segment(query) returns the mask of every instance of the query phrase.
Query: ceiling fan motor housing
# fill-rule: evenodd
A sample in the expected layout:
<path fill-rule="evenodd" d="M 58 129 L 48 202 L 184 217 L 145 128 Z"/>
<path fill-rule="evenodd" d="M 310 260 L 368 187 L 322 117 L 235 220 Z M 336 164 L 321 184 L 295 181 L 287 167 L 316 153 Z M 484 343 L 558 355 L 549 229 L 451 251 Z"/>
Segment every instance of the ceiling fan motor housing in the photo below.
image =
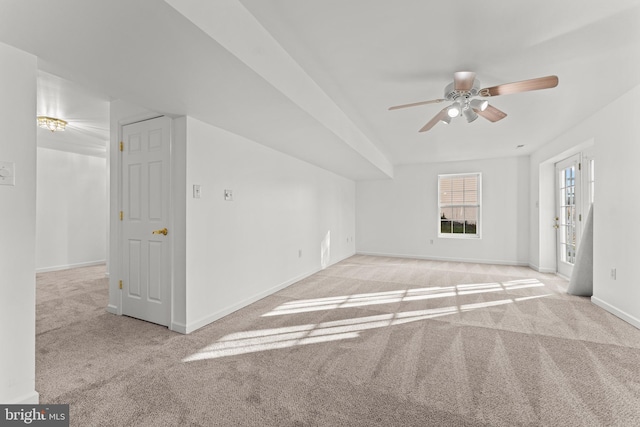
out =
<path fill-rule="evenodd" d="M 477 118 L 477 114 L 473 110 L 470 104 L 470 98 L 479 94 L 481 82 L 477 79 L 474 79 L 472 87 L 470 90 L 455 90 L 455 81 L 445 87 L 444 95 L 445 99 L 454 102 L 447 110 L 447 115 L 452 118 L 463 115 L 469 123 L 473 121 Z"/>
<path fill-rule="evenodd" d="M 479 94 L 481 85 L 480 81 L 477 79 L 475 79 L 471 90 L 466 91 L 454 90 L 454 82 L 452 82 L 445 87 L 444 94 L 444 98 L 447 100 L 455 100 L 461 96 L 464 96 L 468 98 L 473 96 L 477 96 Z"/>

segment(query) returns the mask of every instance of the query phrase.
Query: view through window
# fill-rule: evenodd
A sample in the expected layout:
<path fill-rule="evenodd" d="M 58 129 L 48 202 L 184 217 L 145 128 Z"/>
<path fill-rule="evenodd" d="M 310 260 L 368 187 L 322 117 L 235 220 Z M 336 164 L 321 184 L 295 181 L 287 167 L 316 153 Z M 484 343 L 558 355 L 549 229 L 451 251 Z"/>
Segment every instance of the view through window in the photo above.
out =
<path fill-rule="evenodd" d="M 467 173 L 465 174 L 439 175 L 438 180 L 439 208 L 439 237 L 480 237 L 481 190 L 481 173 Z"/>

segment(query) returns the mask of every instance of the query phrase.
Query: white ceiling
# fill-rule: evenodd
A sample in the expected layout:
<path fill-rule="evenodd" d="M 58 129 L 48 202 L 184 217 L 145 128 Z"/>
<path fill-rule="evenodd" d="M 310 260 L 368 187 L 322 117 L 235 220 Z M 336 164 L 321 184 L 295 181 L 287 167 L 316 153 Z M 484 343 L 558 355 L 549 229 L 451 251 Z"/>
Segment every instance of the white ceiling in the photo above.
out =
<path fill-rule="evenodd" d="M 111 0 L 107 2 L 75 0 L 3 0 L 0 4 L 0 41 L 39 56 L 39 106 L 57 105 L 85 126 L 85 136 L 100 140 L 108 126 L 96 122 L 110 98 L 120 98 L 163 113 L 192 116 L 353 179 L 383 178 L 392 174 L 389 165 L 437 161 L 461 160 L 529 154 L 640 83 L 640 2 L 636 0 L 545 0 L 522 2 L 460 0 L 455 2 L 362 0 L 235 0 L 210 2 L 194 0 Z M 471 124 L 460 118 L 448 126 L 439 124 L 427 133 L 416 132 L 443 106 L 430 105 L 388 112 L 388 106 L 442 97 L 443 89 L 457 70 L 475 70 L 484 87 L 554 74 L 561 81 L 556 89 L 501 96 L 489 101 L 509 116 L 496 124 L 480 118 Z M 71 108 L 76 97 L 96 100 L 98 107 Z"/>
<path fill-rule="evenodd" d="M 358 0 L 344 1 L 240 0 L 325 90 L 381 148 L 394 164 L 516 155 L 516 145 L 525 144 L 524 151 L 530 152 L 588 116 L 640 82 L 640 1 L 546 0 L 532 2 L 512 1 L 422 1 L 418 0 L 380 1 Z M 479 119 L 471 124 L 460 118 L 450 126 L 438 125 L 423 135 L 417 132 L 443 105 L 428 105 L 405 110 L 387 111 L 388 106 L 443 97 L 443 88 L 452 81 L 453 71 L 474 70 L 484 87 L 548 75 L 558 75 L 559 88 L 538 92 L 517 94 L 491 99 L 491 104 L 508 113 L 508 118 L 495 124 Z"/>

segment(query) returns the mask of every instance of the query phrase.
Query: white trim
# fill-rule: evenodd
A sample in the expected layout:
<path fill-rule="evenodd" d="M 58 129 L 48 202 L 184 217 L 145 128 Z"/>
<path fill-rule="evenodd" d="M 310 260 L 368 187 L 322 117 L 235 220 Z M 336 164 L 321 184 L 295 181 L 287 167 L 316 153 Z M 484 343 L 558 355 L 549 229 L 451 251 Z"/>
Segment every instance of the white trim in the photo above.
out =
<path fill-rule="evenodd" d="M 258 293 L 235 304 L 203 317 L 196 321 L 187 323 L 187 325 L 183 325 L 176 322 L 171 324 L 171 330 L 185 334 L 188 334 L 226 316 L 255 302 L 270 295 L 312 275 L 324 269 L 318 268 L 310 272 L 305 273 L 281 283 L 264 291 Z M 355 254 L 351 254 L 328 265 L 330 266 L 349 258 Z"/>
<path fill-rule="evenodd" d="M 172 321 L 169 326 L 169 330 L 183 334 L 187 334 L 187 327 L 184 323 L 174 322 Z"/>
<path fill-rule="evenodd" d="M 600 307 L 606 311 L 612 314 L 629 323 L 640 330 L 640 319 L 637 318 L 621 310 L 598 298 L 594 296 L 591 297 L 591 302 Z"/>
<path fill-rule="evenodd" d="M 108 245 L 109 261 L 107 276 L 109 280 L 109 295 L 110 301 L 106 310 L 110 313 L 122 316 L 123 298 L 123 290 L 119 288 L 119 281 L 122 276 L 122 222 L 118 219 L 119 213 L 122 209 L 122 153 L 119 148 L 119 144 L 123 139 L 123 127 L 129 125 L 162 117 L 170 118 L 170 148 L 171 154 L 170 179 L 173 183 L 174 177 L 173 167 L 175 146 L 174 135 L 174 123 L 175 115 L 161 113 L 153 111 L 146 111 L 141 113 L 130 115 L 111 123 L 111 144 L 109 148 L 108 167 L 110 176 L 109 183 L 110 188 L 109 195 L 110 204 Z M 169 326 L 175 324 L 172 320 L 174 315 L 174 273 L 171 274 L 171 298 Z M 174 230 L 174 217 L 172 213 L 169 228 Z M 173 206 L 173 184 L 170 184 L 171 192 L 170 199 Z M 172 270 L 175 270 L 175 257 L 172 255 Z M 172 254 L 175 242 L 171 234 Z M 112 298 L 116 300 L 115 304 L 111 303 Z"/>
<path fill-rule="evenodd" d="M 255 302 L 289 286 L 320 271 L 319 269 L 306 274 L 304 274 L 279 284 L 271 288 L 254 295 L 239 302 L 216 312 L 208 315 L 194 322 L 188 323 L 185 327 L 185 334 L 188 334 L 202 327 L 230 314 Z"/>
<path fill-rule="evenodd" d="M 556 273 L 556 270 L 552 268 L 541 268 L 537 265 L 530 263 L 529 262 L 528 267 L 538 272 L 543 273 L 549 273 L 553 274 Z"/>
<path fill-rule="evenodd" d="M 573 205 L 575 209 L 575 218 L 573 220 L 576 224 L 575 229 L 576 239 L 574 251 L 574 259 L 577 255 L 577 251 L 579 247 L 582 231 L 582 221 L 577 219 L 582 217 L 582 198 L 583 186 L 581 165 L 583 161 L 581 152 L 578 152 L 554 164 L 555 172 L 555 189 L 554 193 L 555 203 L 555 217 L 559 219 L 554 222 L 562 228 L 556 230 L 555 234 L 556 248 L 556 271 L 559 276 L 568 280 L 573 270 L 574 264 L 560 259 L 565 252 L 560 246 L 568 243 L 560 243 L 560 239 L 563 234 L 562 227 L 566 227 L 565 220 L 560 207 L 566 202 L 560 198 L 561 194 L 560 187 L 565 188 L 566 182 L 561 182 L 560 176 L 566 169 L 574 167 L 574 180 L 573 184 L 574 192 L 574 196 Z M 562 269 L 564 274 L 560 273 Z"/>
<path fill-rule="evenodd" d="M 13 405 L 13 404 L 22 405 L 39 404 L 39 394 L 38 392 L 34 390 L 34 391 L 26 395 L 20 396 L 19 398 L 11 400 L 7 402 L 3 402 L 6 404 Z"/>
<path fill-rule="evenodd" d="M 173 202 L 173 184 L 174 176 L 173 172 L 174 154 L 174 119 L 168 115 L 156 113 L 157 112 L 149 111 L 118 120 L 118 137 L 116 143 L 117 181 L 116 204 L 117 202 L 116 215 L 119 215 L 124 210 L 123 195 L 124 197 L 123 184 L 123 159 L 124 151 L 120 149 L 120 145 L 124 140 L 124 127 L 147 121 L 166 118 L 167 122 L 169 139 L 169 182 L 168 186 L 169 198 L 169 214 L 168 228 L 174 230 L 174 215 L 172 210 Z M 175 268 L 174 249 L 175 243 L 172 232 L 167 240 L 170 246 L 170 267 L 171 271 L 170 278 L 168 309 L 169 313 L 167 324 L 160 324 L 169 328 L 173 323 L 174 309 L 174 276 L 173 272 Z M 115 266 L 118 272 L 118 277 L 124 277 L 123 273 L 124 263 L 122 258 L 124 251 L 123 220 L 116 220 L 117 228 L 116 246 L 117 262 Z M 115 314 L 123 315 L 124 290 L 119 284 L 118 289 L 118 299 L 119 305 L 116 309 Z M 113 305 L 108 305 L 107 310 L 113 310 Z"/>
<path fill-rule="evenodd" d="M 540 270 L 542 272 L 556 273 L 557 269 L 556 263 L 557 257 L 556 253 L 557 247 L 556 231 L 552 228 L 553 222 L 550 220 L 556 216 L 555 164 L 560 161 L 590 148 L 595 147 L 595 142 L 594 138 L 590 138 L 556 154 L 541 158 L 537 166 L 539 173 L 538 179 L 537 210 L 532 218 L 538 225 L 537 235 L 532 237 L 538 241 L 538 263 L 545 265 L 549 265 L 553 262 L 553 270 L 549 272 L 547 267 Z M 535 198 L 535 192 L 531 195 Z M 548 257 L 554 258 L 550 261 Z M 552 145 L 547 144 L 546 148 Z M 534 216 L 537 212 L 537 218 Z M 533 256 L 532 252 L 529 256 Z"/>
<path fill-rule="evenodd" d="M 101 260 L 86 262 L 73 264 L 63 265 L 49 267 L 37 268 L 35 273 L 41 273 L 57 271 L 77 268 L 93 266 L 102 265 L 106 265 L 106 260 Z"/>
<path fill-rule="evenodd" d="M 482 172 L 465 172 L 467 173 L 438 174 L 437 187 L 437 204 L 438 208 L 437 219 L 437 226 L 438 238 L 469 239 L 482 239 L 482 204 L 483 206 L 482 197 Z M 477 215 L 476 232 L 475 234 L 455 233 L 442 233 L 441 230 L 442 227 L 441 214 L 443 208 L 441 204 L 440 195 L 440 184 L 442 178 L 462 177 L 465 176 L 477 176 Z"/>
<path fill-rule="evenodd" d="M 483 259 L 459 258 L 438 257 L 430 256 L 424 256 L 412 254 L 397 254 L 387 253 L 365 252 L 356 251 L 357 255 L 378 256 L 389 257 L 427 260 L 451 262 L 473 263 L 484 264 L 506 265 L 511 266 L 518 266 L 531 267 L 529 263 L 525 261 L 520 262 L 518 261 L 493 260 Z"/>

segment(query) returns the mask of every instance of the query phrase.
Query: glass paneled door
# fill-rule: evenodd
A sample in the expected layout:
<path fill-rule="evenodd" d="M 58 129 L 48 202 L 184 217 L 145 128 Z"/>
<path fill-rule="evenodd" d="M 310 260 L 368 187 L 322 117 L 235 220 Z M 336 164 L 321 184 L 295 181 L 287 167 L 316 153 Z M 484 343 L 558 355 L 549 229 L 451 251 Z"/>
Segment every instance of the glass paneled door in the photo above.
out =
<path fill-rule="evenodd" d="M 566 277 L 570 277 L 573 269 L 581 230 L 580 223 L 582 214 L 580 205 L 581 185 L 580 155 L 575 155 L 556 164 L 556 214 L 554 226 L 556 230 L 557 252 L 557 272 Z"/>

